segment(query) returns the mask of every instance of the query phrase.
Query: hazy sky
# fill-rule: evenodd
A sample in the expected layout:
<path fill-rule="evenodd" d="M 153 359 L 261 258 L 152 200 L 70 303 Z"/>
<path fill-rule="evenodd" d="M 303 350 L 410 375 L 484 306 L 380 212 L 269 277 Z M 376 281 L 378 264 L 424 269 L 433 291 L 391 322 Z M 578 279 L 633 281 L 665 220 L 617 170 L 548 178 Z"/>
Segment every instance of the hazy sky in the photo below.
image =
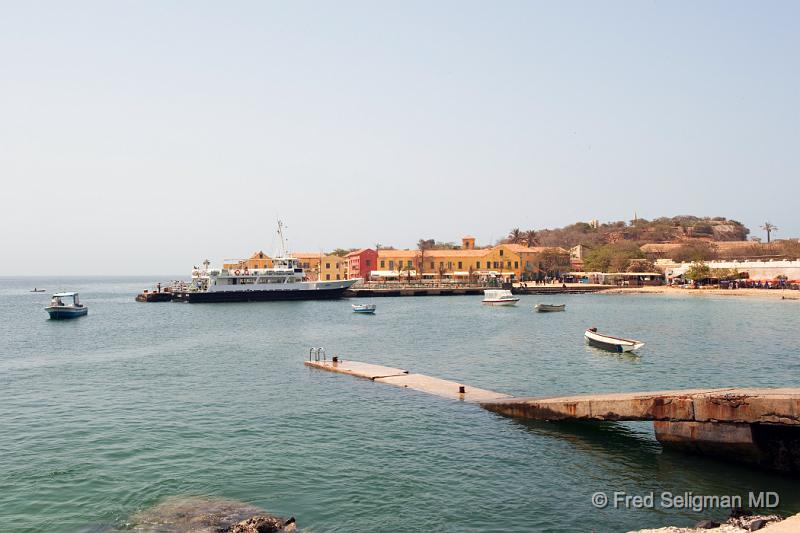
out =
<path fill-rule="evenodd" d="M 206 257 L 214 262 L 274 249 L 276 217 L 286 221 L 292 249 L 304 251 L 374 245 L 412 246 L 420 237 L 454 240 L 469 232 L 481 243 L 503 236 L 511 227 L 544 228 L 595 218 L 603 221 L 682 214 L 725 216 L 742 221 L 758 235 L 765 219 L 780 227 L 777 237 L 800 236 L 798 189 L 800 185 L 800 2 L 471 2 L 461 0 L 412 2 L 209 2 L 191 1 L 3 2 L 0 18 L 0 174 L 3 200 L 0 215 L 0 275 L 183 273 Z"/>

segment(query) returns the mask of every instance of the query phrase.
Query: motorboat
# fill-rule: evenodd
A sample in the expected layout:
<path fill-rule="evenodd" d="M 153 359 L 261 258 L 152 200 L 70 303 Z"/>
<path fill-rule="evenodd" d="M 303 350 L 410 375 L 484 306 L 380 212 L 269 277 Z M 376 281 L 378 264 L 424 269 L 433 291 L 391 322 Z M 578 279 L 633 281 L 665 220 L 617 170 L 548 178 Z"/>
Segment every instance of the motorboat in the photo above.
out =
<path fill-rule="evenodd" d="M 534 306 L 534 309 L 538 312 L 556 312 L 565 311 L 565 304 L 547 304 L 539 303 Z"/>
<path fill-rule="evenodd" d="M 63 292 L 54 294 L 53 293 L 50 305 L 45 308 L 51 319 L 67 319 L 80 317 L 88 314 L 88 308 L 79 302 L 79 296 L 77 292 Z M 71 303 L 65 303 L 64 299 L 72 298 Z"/>
<path fill-rule="evenodd" d="M 46 292 L 45 289 L 41 289 L 34 287 L 36 288 L 31 289 L 29 292 L 37 293 L 41 293 Z"/>
<path fill-rule="evenodd" d="M 645 346 L 645 343 L 641 341 L 616 337 L 598 333 L 596 328 L 591 328 L 586 330 L 585 337 L 589 345 L 606 350 L 620 353 L 627 352 L 632 352 Z"/>
<path fill-rule="evenodd" d="M 376 310 L 376 304 L 352 304 L 352 308 L 354 313 L 361 314 L 374 314 Z"/>
<path fill-rule="evenodd" d="M 495 306 L 513 306 L 517 304 L 520 299 L 514 296 L 510 290 L 504 290 L 490 289 L 488 290 L 484 290 L 484 298 L 482 303 Z"/>

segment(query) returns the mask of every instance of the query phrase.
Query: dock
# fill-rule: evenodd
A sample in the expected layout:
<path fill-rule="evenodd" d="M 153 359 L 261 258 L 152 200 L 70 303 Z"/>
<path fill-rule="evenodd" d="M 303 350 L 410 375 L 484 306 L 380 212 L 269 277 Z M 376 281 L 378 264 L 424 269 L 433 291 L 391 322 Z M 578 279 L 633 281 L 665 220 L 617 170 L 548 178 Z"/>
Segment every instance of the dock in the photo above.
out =
<path fill-rule="evenodd" d="M 397 284 L 393 286 L 383 284 L 379 286 L 356 286 L 345 291 L 345 297 L 392 297 L 415 296 L 447 296 L 470 295 L 483 295 L 485 290 L 499 288 L 484 286 L 435 286 L 431 287 L 412 285 Z M 513 294 L 583 294 L 599 292 L 614 287 L 606 285 L 571 284 L 564 287 L 560 285 L 534 285 L 530 284 L 526 286 L 519 286 L 509 287 Z"/>
<path fill-rule="evenodd" d="M 305 361 L 305 365 L 316 369 L 345 374 L 395 386 L 414 390 L 446 398 L 478 403 L 483 402 L 511 398 L 509 395 L 475 387 L 467 386 L 462 383 L 437 378 L 421 374 L 411 373 L 407 370 L 391 367 L 353 361 L 341 360 L 335 358 L 331 360 L 311 360 Z"/>
<path fill-rule="evenodd" d="M 328 361 L 323 352 L 312 350 L 305 365 L 317 369 L 344 374 L 418 391 L 445 398 L 477 403 L 486 410 L 509 417 L 552 422 L 567 421 L 653 421 L 656 438 L 663 446 L 686 452 L 722 458 L 755 465 L 766 469 L 800 473 L 800 388 L 721 388 L 674 390 L 647 392 L 587 394 L 556 397 L 516 397 L 422 374 L 412 373 L 405 369 L 334 358 Z"/>

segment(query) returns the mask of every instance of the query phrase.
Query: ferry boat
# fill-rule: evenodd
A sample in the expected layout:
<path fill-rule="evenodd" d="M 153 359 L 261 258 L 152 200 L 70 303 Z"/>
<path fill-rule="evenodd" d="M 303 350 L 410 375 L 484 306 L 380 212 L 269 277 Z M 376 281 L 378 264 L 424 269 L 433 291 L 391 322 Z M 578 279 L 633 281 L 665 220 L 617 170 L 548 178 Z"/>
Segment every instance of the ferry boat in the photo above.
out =
<path fill-rule="evenodd" d="M 291 256 L 286 250 L 282 224 L 279 220 L 278 229 L 281 245 L 281 254 L 273 260 L 273 267 L 258 269 L 238 268 L 211 268 L 208 259 L 203 263 L 203 267 L 193 269 L 191 281 L 186 285 L 180 285 L 171 289 L 173 302 L 203 303 L 290 300 L 332 299 L 341 298 L 345 290 L 359 282 L 360 278 L 344 280 L 326 281 L 307 281 L 305 273 L 298 259 Z"/>
<path fill-rule="evenodd" d="M 68 319 L 88 315 L 88 308 L 79 302 L 79 296 L 77 292 L 62 292 L 53 295 L 49 306 L 45 308 L 51 319 Z M 72 298 L 72 303 L 68 304 L 64 303 L 64 298 Z"/>

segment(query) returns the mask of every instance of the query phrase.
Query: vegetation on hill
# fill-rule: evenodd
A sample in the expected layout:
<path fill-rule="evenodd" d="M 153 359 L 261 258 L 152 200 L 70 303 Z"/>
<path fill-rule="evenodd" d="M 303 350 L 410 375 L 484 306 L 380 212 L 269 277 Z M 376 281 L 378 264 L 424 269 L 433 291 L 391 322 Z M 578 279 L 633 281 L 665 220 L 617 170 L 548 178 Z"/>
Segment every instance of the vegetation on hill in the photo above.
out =
<path fill-rule="evenodd" d="M 580 244 L 590 248 L 594 248 L 607 244 L 623 241 L 635 242 L 640 244 L 649 243 L 675 242 L 695 238 L 717 241 L 745 241 L 750 230 L 738 221 L 717 217 L 675 216 L 677 217 L 663 217 L 652 220 L 640 219 L 633 220 L 628 223 L 621 221 L 599 224 L 595 226 L 582 221 L 562 228 L 537 230 L 536 235 L 539 246 L 558 246 L 569 248 Z"/>

